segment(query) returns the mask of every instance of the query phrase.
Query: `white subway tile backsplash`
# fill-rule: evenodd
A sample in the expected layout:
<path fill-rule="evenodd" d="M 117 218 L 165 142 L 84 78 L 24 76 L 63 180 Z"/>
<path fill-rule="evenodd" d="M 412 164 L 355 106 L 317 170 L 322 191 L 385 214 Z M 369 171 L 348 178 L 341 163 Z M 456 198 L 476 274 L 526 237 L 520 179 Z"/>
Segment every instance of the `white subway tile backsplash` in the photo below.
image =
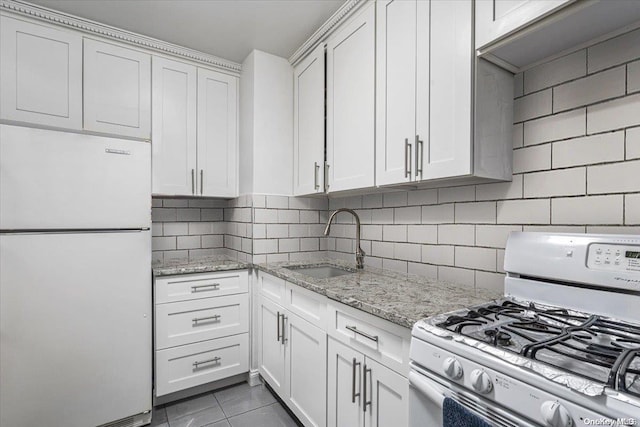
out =
<path fill-rule="evenodd" d="M 546 199 L 535 199 L 533 200 L 514 200 L 502 201 L 497 203 L 497 224 L 550 224 L 550 200 Z"/>
<path fill-rule="evenodd" d="M 152 222 L 169 222 L 177 220 L 177 212 L 175 208 L 152 208 Z"/>
<path fill-rule="evenodd" d="M 571 169 L 565 169 L 542 172 L 532 173 L 524 175 L 524 198 L 533 198 L 578 195 L 582 195 L 586 194 L 586 168 L 573 168 Z"/>
<path fill-rule="evenodd" d="M 437 225 L 409 225 L 407 229 L 407 241 L 415 243 L 426 243 L 437 244 Z"/>
<path fill-rule="evenodd" d="M 201 240 L 200 236 L 177 236 L 177 249 L 197 249 L 201 248 Z"/>
<path fill-rule="evenodd" d="M 394 243 L 394 258 L 407 261 L 413 261 L 417 262 L 421 261 L 421 245 L 417 244 L 405 243 Z"/>
<path fill-rule="evenodd" d="M 152 236 L 162 236 L 163 234 L 163 223 L 152 223 L 151 232 L 152 232 Z"/>
<path fill-rule="evenodd" d="M 320 249 L 320 239 L 318 238 L 301 238 L 300 241 L 300 250 L 303 251 L 319 251 Z"/>
<path fill-rule="evenodd" d="M 518 123 L 513 126 L 513 148 L 519 148 L 523 146 L 524 144 L 524 124 L 522 123 Z"/>
<path fill-rule="evenodd" d="M 296 252 L 300 251 L 300 239 L 294 238 L 288 238 L 284 239 L 278 239 L 278 250 L 280 253 L 285 252 Z"/>
<path fill-rule="evenodd" d="M 289 209 L 289 198 L 285 196 L 277 196 L 268 195 L 266 198 L 266 207 L 273 209 Z"/>
<path fill-rule="evenodd" d="M 601 234 L 619 234 L 640 235 L 640 226 L 586 226 L 586 233 Z"/>
<path fill-rule="evenodd" d="M 422 245 L 422 262 L 424 263 L 440 265 L 454 265 L 454 246 L 438 245 Z"/>
<path fill-rule="evenodd" d="M 623 160 L 625 149 L 625 138 L 624 131 L 619 131 L 556 142 L 552 144 L 552 168 L 560 168 Z"/>
<path fill-rule="evenodd" d="M 168 199 L 168 198 L 163 200 L 163 207 L 172 208 L 184 208 L 189 207 L 189 205 L 188 200 L 184 199 Z"/>
<path fill-rule="evenodd" d="M 254 254 L 263 254 L 278 253 L 278 239 L 256 239 L 253 243 L 253 250 Z"/>
<path fill-rule="evenodd" d="M 581 77 L 586 75 L 586 50 L 580 50 L 580 51 L 570 54 L 532 68 L 524 72 L 524 93 L 530 93 Z"/>
<path fill-rule="evenodd" d="M 300 223 L 318 223 L 319 221 L 319 212 L 314 210 L 314 211 L 308 210 L 310 211 L 303 210 L 301 211 L 300 212 Z"/>
<path fill-rule="evenodd" d="M 422 209 L 422 224 L 429 224 L 454 223 L 454 204 L 443 204 L 445 205 L 423 206 Z"/>
<path fill-rule="evenodd" d="M 543 116 L 548 115 L 552 113 L 552 89 L 546 89 L 546 90 L 521 97 L 514 100 L 514 122 L 517 123 Z"/>
<path fill-rule="evenodd" d="M 254 219 L 255 223 L 278 223 L 278 211 L 271 209 L 254 209 Z"/>
<path fill-rule="evenodd" d="M 564 225 L 540 225 L 536 226 L 532 225 L 523 225 L 523 231 L 528 232 L 533 232 L 556 233 L 586 233 L 586 226 Z"/>
<path fill-rule="evenodd" d="M 626 160 L 636 159 L 640 158 L 640 127 L 635 128 L 626 130 Z"/>
<path fill-rule="evenodd" d="M 153 250 L 162 251 L 172 250 L 176 249 L 176 237 L 152 237 L 152 246 Z"/>
<path fill-rule="evenodd" d="M 497 252 L 497 258 L 496 256 L 497 262 L 497 272 L 504 273 L 505 273 L 504 266 L 504 264 L 505 250 L 498 249 Z"/>
<path fill-rule="evenodd" d="M 168 222 L 164 224 L 163 231 L 163 236 L 172 236 L 185 235 L 189 234 L 188 230 L 189 228 L 189 224 L 184 222 Z"/>
<path fill-rule="evenodd" d="M 455 248 L 455 266 L 488 271 L 496 271 L 496 249 L 476 247 L 467 247 L 459 246 Z"/>
<path fill-rule="evenodd" d="M 505 248 L 508 237 L 511 232 L 522 231 L 522 225 L 476 225 L 476 238 L 475 242 L 476 246 L 482 247 Z"/>
<path fill-rule="evenodd" d="M 517 98 L 523 96 L 524 92 L 524 85 L 523 83 L 524 73 L 518 73 L 514 75 L 514 97 Z"/>
<path fill-rule="evenodd" d="M 363 239 L 372 240 L 383 240 L 383 225 L 363 225 L 361 231 Z"/>
<path fill-rule="evenodd" d="M 524 145 L 527 146 L 585 135 L 586 129 L 586 108 L 579 109 L 527 122 L 524 125 Z"/>
<path fill-rule="evenodd" d="M 201 215 L 200 220 L 205 221 L 223 221 L 223 209 L 200 209 Z M 239 221 L 247 222 L 251 222 L 250 213 L 250 209 L 243 209 Z"/>
<path fill-rule="evenodd" d="M 551 168 L 551 144 L 546 144 L 537 146 L 518 149 L 513 152 L 513 172 L 518 173 L 529 172 L 533 171 L 546 170 Z"/>
<path fill-rule="evenodd" d="M 393 216 L 394 212 L 393 209 L 388 208 L 386 209 L 376 209 L 372 211 L 372 224 L 393 224 Z"/>
<path fill-rule="evenodd" d="M 442 188 L 438 189 L 438 203 L 442 204 L 451 202 L 474 201 L 475 199 L 475 186 L 464 186 L 462 187 L 452 187 Z"/>
<path fill-rule="evenodd" d="M 476 202 L 472 203 L 455 203 L 455 223 L 472 223 L 481 224 L 483 223 L 496 224 L 496 202 Z"/>
<path fill-rule="evenodd" d="M 621 192 L 635 192 L 640 191 L 640 160 L 630 161 L 603 165 L 591 166 L 587 168 L 587 189 L 589 194 L 601 194 Z"/>
<path fill-rule="evenodd" d="M 432 205 L 438 203 L 438 191 L 435 189 L 430 189 L 426 190 L 417 190 L 408 192 L 408 205 Z"/>
<path fill-rule="evenodd" d="M 421 224 L 421 206 L 412 206 L 408 207 L 396 208 L 394 210 L 394 222 L 397 224 Z"/>
<path fill-rule="evenodd" d="M 620 129 L 626 127 L 640 125 L 640 94 L 635 94 L 618 99 L 591 106 L 587 108 L 587 130 L 589 134 L 594 133 Z"/>
<path fill-rule="evenodd" d="M 629 194 L 625 195 L 625 219 L 624 223 L 627 225 L 640 225 L 640 193 L 638 194 Z"/>
<path fill-rule="evenodd" d="M 454 225 L 442 224 L 438 226 L 438 244 L 467 245 L 471 246 L 474 245 L 475 239 L 475 225 L 457 224 Z"/>
<path fill-rule="evenodd" d="M 373 241 L 372 246 L 371 255 L 383 258 L 393 258 L 393 243 L 389 242 L 383 242 Z"/>
<path fill-rule="evenodd" d="M 200 221 L 200 209 L 194 208 L 177 208 L 176 213 L 177 211 L 177 221 Z"/>
<path fill-rule="evenodd" d="M 383 196 L 383 206 L 386 207 L 407 206 L 407 192 L 402 192 L 385 193 L 381 196 Z"/>
<path fill-rule="evenodd" d="M 489 272 L 481 271 L 475 271 L 475 285 L 477 289 L 488 289 L 500 293 L 504 293 L 504 288 L 505 274 Z"/>
<path fill-rule="evenodd" d="M 407 262 L 393 259 L 386 259 L 386 258 L 382 260 L 382 268 L 387 270 L 394 271 L 401 273 L 406 274 L 408 270 Z"/>
<path fill-rule="evenodd" d="M 384 225 L 383 227 L 382 240 L 386 241 L 397 242 L 407 242 L 407 225 Z"/>
<path fill-rule="evenodd" d="M 488 184 L 476 185 L 476 200 L 480 201 L 489 200 L 494 200 L 517 199 L 522 198 L 523 192 L 523 179 L 522 175 L 514 175 L 511 182 L 503 182 Z"/>
<path fill-rule="evenodd" d="M 382 207 L 383 203 L 383 195 L 381 194 L 371 194 L 367 195 L 362 196 L 362 207 L 365 208 L 375 208 Z"/>
<path fill-rule="evenodd" d="M 617 97 L 621 96 L 625 94 L 625 77 L 626 67 L 623 66 L 608 70 L 577 80 L 558 86 L 553 89 L 553 112 L 563 111 Z"/>
<path fill-rule="evenodd" d="M 607 224 L 618 224 L 622 223 L 623 213 L 623 195 L 612 195 L 610 196 L 595 196 L 553 199 L 551 202 L 552 212 L 552 224 L 598 224 L 602 225 Z"/>
<path fill-rule="evenodd" d="M 627 65 L 627 93 L 632 93 L 640 91 L 640 61 L 636 61 Z"/>
<path fill-rule="evenodd" d="M 163 205 L 163 199 L 157 198 L 153 197 L 155 198 L 152 198 L 152 208 L 161 208 Z"/>
<path fill-rule="evenodd" d="M 201 246 L 203 249 L 210 248 L 219 248 L 224 247 L 224 240 L 222 235 L 205 235 L 201 237 Z M 242 239 L 243 242 L 249 239 Z M 198 236 L 193 236 L 196 237 Z"/>
<path fill-rule="evenodd" d="M 222 233 L 214 233 L 213 229 L 215 223 L 211 222 L 189 222 L 188 225 L 188 233 L 176 233 L 179 234 L 200 235 L 215 234 L 224 234 L 224 230 Z M 179 222 L 175 224 L 180 224 Z"/>
<path fill-rule="evenodd" d="M 640 57 L 640 28 L 633 31 L 603 42 L 588 48 L 588 72 L 591 73 L 636 59 Z"/>
<path fill-rule="evenodd" d="M 450 282 L 470 286 L 475 286 L 475 271 L 467 269 L 452 267 L 438 266 L 438 280 L 446 282 Z"/>
<path fill-rule="evenodd" d="M 277 211 L 278 215 L 278 222 L 281 223 L 291 224 L 292 223 L 299 223 L 300 221 L 300 215 L 298 210 L 279 210 Z"/>
<path fill-rule="evenodd" d="M 420 263 L 408 262 L 408 274 L 411 274 L 432 279 L 437 279 L 437 266 L 433 265 L 426 264 Z"/>
<path fill-rule="evenodd" d="M 289 224 L 266 224 L 266 238 L 283 238 L 289 236 Z"/>

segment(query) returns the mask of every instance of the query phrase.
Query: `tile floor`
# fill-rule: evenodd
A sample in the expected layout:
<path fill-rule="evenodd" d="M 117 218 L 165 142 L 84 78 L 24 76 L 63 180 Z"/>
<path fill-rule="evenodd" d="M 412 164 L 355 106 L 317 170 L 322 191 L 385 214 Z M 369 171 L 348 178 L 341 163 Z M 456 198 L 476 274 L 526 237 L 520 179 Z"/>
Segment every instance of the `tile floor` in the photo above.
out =
<path fill-rule="evenodd" d="M 263 385 L 250 387 L 247 383 L 243 383 L 213 392 L 203 394 L 155 408 L 154 409 L 151 427 L 264 427 L 299 427 L 298 423 L 284 408 L 277 400 L 268 388 Z"/>

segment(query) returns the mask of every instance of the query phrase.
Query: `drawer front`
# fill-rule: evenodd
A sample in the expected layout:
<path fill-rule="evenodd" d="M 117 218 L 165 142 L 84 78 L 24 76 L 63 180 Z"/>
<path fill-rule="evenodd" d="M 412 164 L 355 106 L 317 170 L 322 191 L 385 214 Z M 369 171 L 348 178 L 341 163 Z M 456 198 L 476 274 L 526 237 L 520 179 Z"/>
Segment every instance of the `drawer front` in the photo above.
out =
<path fill-rule="evenodd" d="M 308 290 L 301 287 L 287 282 L 286 285 L 286 307 L 292 312 L 298 315 L 312 324 L 326 331 L 327 315 L 327 298 L 314 292 Z"/>
<path fill-rule="evenodd" d="M 398 372 L 406 377 L 409 371 L 409 360 L 410 330 L 347 306 L 331 303 L 329 310 L 329 318 L 328 333 L 333 337 Z"/>
<path fill-rule="evenodd" d="M 248 334 L 241 334 L 233 336 L 162 350 L 156 351 L 156 396 L 161 396 L 178 391 L 246 372 L 249 368 L 248 361 L 249 357 Z"/>
<path fill-rule="evenodd" d="M 285 304 L 285 282 L 284 280 L 268 274 L 267 273 L 259 272 L 258 280 L 261 293 L 273 301 L 283 305 Z"/>
<path fill-rule="evenodd" d="M 157 350 L 212 339 L 248 332 L 249 324 L 248 294 L 239 294 L 215 298 L 206 298 L 195 300 L 161 304 L 155 306 L 155 344 Z"/>
<path fill-rule="evenodd" d="M 197 274 L 180 275 L 156 278 L 155 281 L 155 304 L 198 299 L 203 298 L 221 296 L 248 292 L 248 274 L 246 270 L 235 270 L 226 272 Z"/>

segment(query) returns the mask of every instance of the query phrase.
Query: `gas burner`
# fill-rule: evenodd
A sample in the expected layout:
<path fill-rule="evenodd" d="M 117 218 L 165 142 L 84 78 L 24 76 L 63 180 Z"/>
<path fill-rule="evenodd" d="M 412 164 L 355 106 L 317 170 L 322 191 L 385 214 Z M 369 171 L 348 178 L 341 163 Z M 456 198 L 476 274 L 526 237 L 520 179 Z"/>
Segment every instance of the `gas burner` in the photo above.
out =
<path fill-rule="evenodd" d="M 497 346 L 503 346 L 505 347 L 511 345 L 511 335 L 505 332 L 501 331 L 497 329 L 489 329 L 484 331 L 484 333 L 487 337 L 489 342 Z"/>

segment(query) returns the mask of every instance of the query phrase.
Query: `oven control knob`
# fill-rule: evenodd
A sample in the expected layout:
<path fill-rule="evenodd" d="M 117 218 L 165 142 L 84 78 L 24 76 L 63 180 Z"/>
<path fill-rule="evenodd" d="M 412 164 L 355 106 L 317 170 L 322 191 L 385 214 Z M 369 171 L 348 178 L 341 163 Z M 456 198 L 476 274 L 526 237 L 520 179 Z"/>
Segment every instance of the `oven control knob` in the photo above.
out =
<path fill-rule="evenodd" d="M 448 378 L 455 379 L 460 379 L 463 375 L 463 370 L 462 366 L 458 360 L 452 357 L 447 357 L 443 363 L 443 369 Z"/>
<path fill-rule="evenodd" d="M 570 427 L 574 425 L 571 416 L 566 408 L 556 401 L 547 401 L 542 404 L 541 409 L 542 417 L 548 427 Z"/>
<path fill-rule="evenodd" d="M 471 383 L 473 388 L 478 392 L 484 394 L 490 393 L 493 387 L 490 376 L 484 371 L 480 369 L 476 369 L 471 372 Z"/>

